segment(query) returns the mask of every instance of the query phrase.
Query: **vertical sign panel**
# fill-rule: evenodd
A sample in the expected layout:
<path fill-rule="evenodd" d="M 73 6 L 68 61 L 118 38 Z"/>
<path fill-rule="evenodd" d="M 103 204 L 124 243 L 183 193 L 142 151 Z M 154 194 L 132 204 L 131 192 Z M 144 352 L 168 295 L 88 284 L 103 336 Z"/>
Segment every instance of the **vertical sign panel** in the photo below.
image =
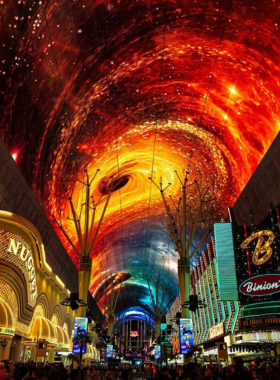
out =
<path fill-rule="evenodd" d="M 220 301 L 238 301 L 238 292 L 235 260 L 234 241 L 232 227 L 232 223 L 217 223 L 214 225 L 214 229 L 216 252 L 217 267 L 218 277 L 218 281 L 219 297 Z"/>
<path fill-rule="evenodd" d="M 107 345 L 107 355 L 106 353 L 107 358 L 112 358 L 113 356 L 113 345 Z"/>
<path fill-rule="evenodd" d="M 84 331 L 87 333 L 88 325 L 88 318 L 83 318 L 77 317 L 75 318 L 74 329 L 74 339 L 79 331 L 85 332 Z M 78 345 L 74 345 L 73 343 L 73 346 L 72 353 L 76 354 L 80 354 L 80 346 Z M 83 347 L 82 351 L 82 355 L 86 353 L 86 347 Z"/>
<path fill-rule="evenodd" d="M 187 354 L 190 350 L 193 345 L 193 330 L 192 319 L 180 319 L 180 350 L 181 354 Z"/>
<path fill-rule="evenodd" d="M 154 349 L 154 353 L 155 361 L 157 361 L 161 356 L 161 347 L 160 345 L 156 345 Z"/>

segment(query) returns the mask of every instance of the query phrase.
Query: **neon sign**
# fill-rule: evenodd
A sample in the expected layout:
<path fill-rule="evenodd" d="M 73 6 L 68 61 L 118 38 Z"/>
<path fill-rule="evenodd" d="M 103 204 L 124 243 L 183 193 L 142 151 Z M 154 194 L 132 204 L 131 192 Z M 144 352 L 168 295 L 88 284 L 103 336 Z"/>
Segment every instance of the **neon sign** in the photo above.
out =
<path fill-rule="evenodd" d="M 36 276 L 35 269 L 34 260 L 31 252 L 25 245 L 18 241 L 12 238 L 9 238 L 9 245 L 7 251 L 9 253 L 16 255 L 21 261 L 25 263 L 26 268 L 28 272 L 28 276 L 30 285 L 31 299 L 33 300 L 36 298 L 37 292 Z"/>
<path fill-rule="evenodd" d="M 279 292 L 280 290 L 280 274 L 269 274 L 267 275 L 263 275 L 257 276 L 250 278 L 243 282 L 240 286 L 240 291 L 244 294 L 251 296 L 264 296 Z"/>
<path fill-rule="evenodd" d="M 210 328 L 209 332 L 210 334 L 210 339 L 212 339 L 223 335 L 224 333 L 224 323 L 222 322 Z"/>
<path fill-rule="evenodd" d="M 254 239 L 258 238 L 257 242 L 252 258 L 252 262 L 257 265 L 261 265 L 268 261 L 272 255 L 273 251 L 271 247 L 271 245 L 273 242 L 275 237 L 273 232 L 269 230 L 263 230 L 252 234 L 241 244 L 241 248 L 246 249 L 247 247 Z M 268 236 L 268 237 L 267 241 L 263 244 L 264 240 L 264 236 Z"/>

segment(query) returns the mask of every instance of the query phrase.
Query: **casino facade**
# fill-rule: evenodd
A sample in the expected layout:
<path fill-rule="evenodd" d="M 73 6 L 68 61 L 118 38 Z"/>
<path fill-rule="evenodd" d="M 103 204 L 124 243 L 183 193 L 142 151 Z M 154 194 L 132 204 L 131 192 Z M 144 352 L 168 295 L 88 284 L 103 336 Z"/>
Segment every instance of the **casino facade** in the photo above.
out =
<path fill-rule="evenodd" d="M 9 212 L 0 211 L 0 360 L 26 361 L 35 359 L 35 353 L 38 341 L 44 341 L 47 345 L 47 360 L 54 361 L 54 352 L 68 352 L 70 347 L 70 341 L 73 325 L 74 314 L 70 308 L 63 307 L 59 304 L 69 295 L 69 291 L 61 280 L 54 272 L 46 260 L 44 244 L 38 231 L 32 224 L 22 217 Z"/>

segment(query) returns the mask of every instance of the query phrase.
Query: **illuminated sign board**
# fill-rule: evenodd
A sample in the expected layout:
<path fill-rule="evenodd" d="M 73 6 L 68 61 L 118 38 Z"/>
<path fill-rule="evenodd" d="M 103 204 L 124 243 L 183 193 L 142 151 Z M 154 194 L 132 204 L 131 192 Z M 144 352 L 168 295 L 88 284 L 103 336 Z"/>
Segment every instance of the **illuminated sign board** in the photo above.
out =
<path fill-rule="evenodd" d="M 179 337 L 175 336 L 172 336 L 172 349 L 173 355 L 181 353 L 180 352 L 180 342 Z"/>
<path fill-rule="evenodd" d="M 242 306 L 240 318 L 255 317 L 268 314 L 280 313 L 280 310 L 275 309 L 274 301 L 279 301 L 280 285 L 280 235 L 279 228 L 275 226 L 280 212 L 276 210 L 271 209 L 270 215 L 263 223 L 264 228 L 258 231 L 256 227 L 248 226 L 245 219 L 243 226 L 239 226 L 235 223 L 218 223 L 214 225 L 215 235 L 215 242 L 217 261 L 218 276 L 217 280 L 219 289 L 220 300 L 227 300 L 227 293 L 225 297 L 221 297 L 225 291 L 230 295 L 230 286 L 238 294 L 237 298 Z M 266 301 L 266 308 L 256 306 Z"/>
<path fill-rule="evenodd" d="M 112 358 L 113 356 L 113 345 L 107 345 L 107 352 L 106 354 L 107 358 Z"/>
<path fill-rule="evenodd" d="M 253 296 L 264 296 L 279 292 L 280 290 L 280 274 L 266 274 L 268 275 L 263 275 L 252 277 L 243 282 L 240 286 L 240 292 L 241 292 L 246 295 Z"/>
<path fill-rule="evenodd" d="M 279 329 L 280 323 L 280 317 L 278 316 L 267 316 L 265 317 L 248 318 L 240 319 L 239 322 L 239 329 L 243 329 L 250 328 L 255 329 L 255 328 L 259 329 L 263 329 L 265 330 L 268 328 L 275 327 L 273 328 Z M 250 339 L 253 340 L 253 339 L 254 338 Z"/>
<path fill-rule="evenodd" d="M 185 354 L 188 353 L 193 345 L 193 330 L 192 319 L 180 319 L 180 350 L 181 354 Z"/>
<path fill-rule="evenodd" d="M 261 265 L 268 261 L 272 255 L 273 251 L 272 247 L 271 249 L 271 245 L 273 242 L 275 237 L 273 232 L 268 230 L 262 230 L 264 231 L 259 231 L 250 235 L 241 245 L 241 248 L 246 249 L 249 244 L 255 239 L 257 239 L 257 241 L 252 257 L 252 262 L 256 265 Z M 266 236 L 267 240 L 264 242 Z"/>
<path fill-rule="evenodd" d="M 137 331 L 130 331 L 130 336 L 133 337 L 138 337 L 139 336 L 139 332 Z"/>
<path fill-rule="evenodd" d="M 75 318 L 74 327 L 74 333 L 73 338 L 77 337 L 76 336 L 79 331 L 83 331 L 87 332 L 88 326 L 88 318 L 77 317 Z M 80 354 L 80 346 L 78 345 L 74 345 L 73 343 L 73 346 L 72 353 L 76 354 Z M 86 352 L 86 347 L 85 345 L 82 349 L 82 354 L 85 354 Z"/>
<path fill-rule="evenodd" d="M 235 253 L 234 248 L 234 243 L 233 228 L 232 223 L 214 223 L 215 246 L 216 252 L 217 274 L 218 274 L 217 279 L 219 295 L 219 301 L 238 301 L 238 289 L 236 271 Z"/>
<path fill-rule="evenodd" d="M 11 263 L 20 269 L 23 274 L 24 274 L 28 287 L 27 291 L 28 295 L 28 303 L 33 306 L 35 305 L 37 297 L 37 288 L 36 275 L 35 264 L 32 249 L 27 243 L 21 236 L 9 231 L 1 230 L 0 228 L 0 258 L 6 261 Z"/>
<path fill-rule="evenodd" d="M 280 262 L 279 258 L 280 236 L 278 228 L 272 231 L 268 228 L 251 233 L 249 227 L 245 226 L 243 234 L 239 226 L 238 233 L 235 231 L 235 256 L 239 295 L 239 300 L 242 306 L 245 306 L 253 303 L 257 303 L 275 301 L 279 300 L 280 284 Z M 256 308 L 253 316 L 264 315 L 264 309 L 260 309 L 258 313 Z"/>
<path fill-rule="evenodd" d="M 156 362 L 161 356 L 161 347 L 160 345 L 156 345 L 155 347 L 154 345 L 154 356 Z"/>
<path fill-rule="evenodd" d="M 210 334 L 210 339 L 213 339 L 220 336 L 224 335 L 224 323 L 222 322 L 210 328 L 209 332 Z"/>

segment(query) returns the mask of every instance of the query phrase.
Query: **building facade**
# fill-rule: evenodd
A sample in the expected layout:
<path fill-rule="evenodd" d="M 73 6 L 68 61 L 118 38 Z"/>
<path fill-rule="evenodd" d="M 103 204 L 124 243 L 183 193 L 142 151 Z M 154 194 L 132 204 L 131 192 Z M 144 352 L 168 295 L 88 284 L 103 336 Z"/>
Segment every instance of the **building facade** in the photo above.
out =
<path fill-rule="evenodd" d="M 25 219 L 9 212 L 0 211 L 0 360 L 24 360 L 35 359 L 37 342 L 42 341 L 46 343 L 46 360 L 52 362 L 54 358 L 54 353 L 60 351 L 68 351 L 70 347 L 70 340 L 75 315 L 71 309 L 60 305 L 63 300 L 69 296 L 70 292 L 65 285 L 52 269 L 46 260 L 43 242 L 39 233 L 35 227 Z"/>
<path fill-rule="evenodd" d="M 217 356 L 217 347 L 216 343 L 226 341 L 230 347 L 232 340 L 232 336 L 236 333 L 238 326 L 239 306 L 239 302 L 230 300 L 226 301 L 222 301 L 219 296 L 219 288 L 215 242 L 213 236 L 211 244 L 207 244 L 207 250 L 202 250 L 202 255 L 191 273 L 191 293 L 198 295 L 199 300 L 203 302 L 205 306 L 192 313 L 194 333 L 194 342 L 195 346 L 200 347 L 203 356 L 205 360 L 210 360 L 213 356 Z"/>

